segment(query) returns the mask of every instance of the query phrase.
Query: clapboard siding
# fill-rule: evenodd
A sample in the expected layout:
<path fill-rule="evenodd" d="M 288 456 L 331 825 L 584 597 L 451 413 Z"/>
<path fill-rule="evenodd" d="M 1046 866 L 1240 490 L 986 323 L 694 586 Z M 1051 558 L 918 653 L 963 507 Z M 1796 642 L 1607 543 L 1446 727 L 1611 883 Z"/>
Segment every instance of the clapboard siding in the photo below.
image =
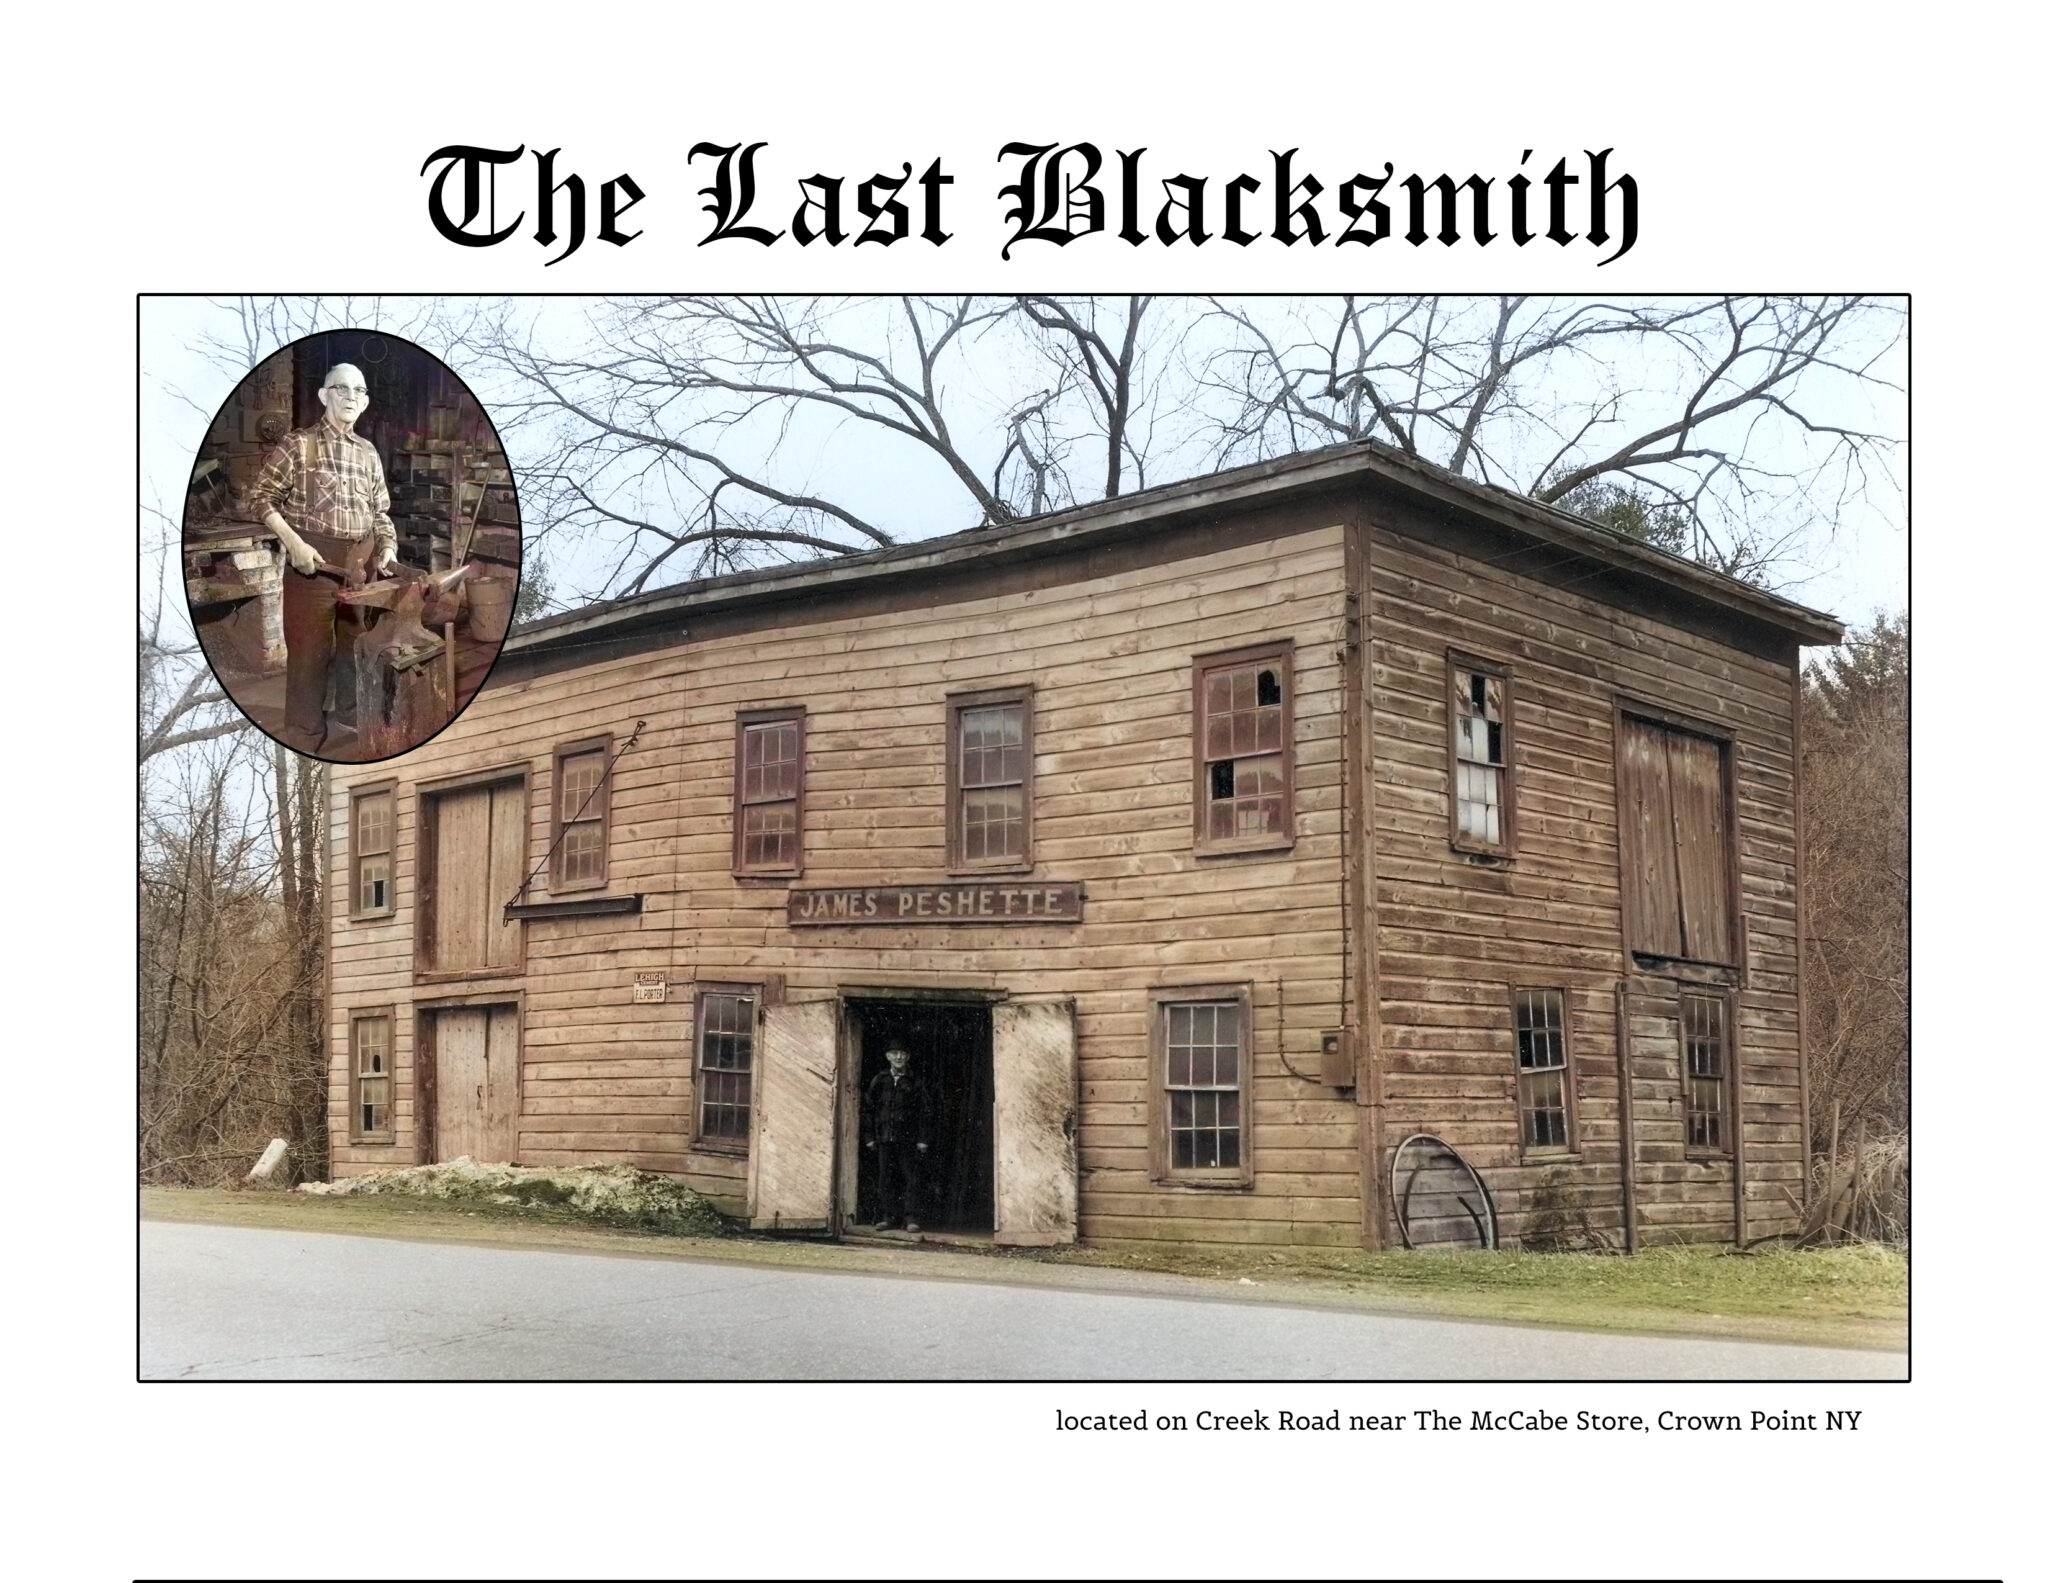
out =
<path fill-rule="evenodd" d="M 499 768 L 527 775 L 530 869 L 550 838 L 553 744 L 606 729 L 619 741 L 647 721 L 613 773 L 608 891 L 645 895 L 639 916 L 526 921 L 522 973 L 458 986 L 466 996 L 518 993 L 524 1014 L 520 1159 L 540 1164 L 607 1158 L 675 1172 L 733 1208 L 744 1195 L 745 1159 L 691 1150 L 694 984 L 779 978 L 791 999 L 830 995 L 843 985 L 910 985 L 1074 996 L 1079 1054 L 1082 1237 L 1357 1244 L 1360 1234 L 1358 1113 L 1350 1097 L 1316 1083 L 1321 1028 L 1339 1021 L 1344 969 L 1342 810 L 1344 525 L 1332 521 L 1281 537 L 873 619 L 815 604 L 798 620 L 542 676 L 492 683 L 436 742 L 392 763 L 337 774 L 337 820 L 352 776 L 401 775 L 396 914 L 373 926 L 335 918 L 334 1028 L 343 1043 L 349 1006 L 398 1004 L 399 1132 L 393 1146 L 335 1149 L 337 1171 L 419 1157 L 428 1144 L 413 1125 L 412 1005 L 444 987 L 413 984 L 419 784 Z M 804 885 L 912 883 L 945 879 L 945 695 L 1020 681 L 1034 684 L 1034 874 L 1086 885 L 1085 922 L 1060 925 L 787 928 L 784 884 L 730 874 L 734 720 L 740 710 L 798 704 L 806 710 Z M 1286 851 L 1197 858 L 1192 850 L 1191 667 L 1195 655 L 1281 637 L 1294 642 L 1296 842 Z M 1255 1183 L 1229 1194 L 1164 1187 L 1151 1180 L 1150 988 L 1174 982 L 1252 984 Z M 668 973 L 666 1004 L 631 1003 L 634 972 Z M 347 1071 L 337 1055 L 334 1110 L 345 1121 Z"/>
<path fill-rule="evenodd" d="M 1628 982 L 1639 1230 L 1646 1241 L 1733 1235 L 1734 1161 L 1686 1157 L 1673 971 L 1654 972 L 1624 954 L 1615 758 L 1617 705 L 1625 700 L 1709 724 L 1732 739 L 1737 910 L 1748 940 L 1737 1027 L 1750 1236 L 1791 1229 L 1802 1180 L 1792 713 L 1796 648 L 1760 625 L 1619 591 L 1612 580 L 1370 485 L 1279 510 L 1235 509 L 1137 541 L 1049 551 L 1026 563 L 868 585 L 856 577 L 797 603 L 742 602 L 679 618 L 691 633 L 503 667 L 461 718 L 431 744 L 386 764 L 337 771 L 331 816 L 334 1169 L 343 1172 L 425 1157 L 416 1052 L 431 1002 L 516 1003 L 523 1032 L 518 1157 L 534 1164 L 616 1159 L 679 1175 L 732 1209 L 745 1199 L 746 1158 L 692 1147 L 695 986 L 740 981 L 802 1001 L 875 986 L 1073 998 L 1079 1069 L 1079 1228 L 1084 1240 L 1347 1246 L 1389 1235 L 1381 1203 L 1393 1147 L 1411 1131 L 1443 1136 L 1486 1176 L 1510 1242 L 1620 1242 L 1623 1225 L 1616 985 Z M 1085 885 L 1082 924 L 787 927 L 788 881 L 731 874 L 735 725 L 740 711 L 799 705 L 805 712 L 803 887 L 946 880 L 946 695 L 1020 684 L 1033 687 L 1032 874 Z M 638 915 L 526 920 L 516 962 L 495 976 L 422 983 L 416 961 L 422 826 L 436 784 L 491 773 L 523 784 L 524 872 L 540 862 L 552 834 L 553 747 L 603 731 L 624 744 L 611 781 L 607 891 L 643 897 Z M 1195 657 L 1281 638 L 1293 643 L 1295 841 L 1284 849 L 1214 856 L 1194 852 L 1192 673 Z M 1245 1190 L 1191 1189 L 1155 1181 L 1151 990 L 1169 984 L 1250 986 L 1254 1182 Z M 1512 671 L 1514 853 L 1478 861 L 1450 848 L 1445 665 L 1451 649 Z M 1516 985 L 1565 992 L 1574 1105 L 1570 1154 L 1523 1157 L 1512 1018 Z M 368 923 L 346 918 L 347 787 L 397 776 L 394 914 Z M 370 1006 L 394 1006 L 395 1142 L 348 1142 L 347 1015 Z M 1356 1093 L 1319 1082 L 1323 1029 L 1359 1028 L 1362 1068 Z M 635 973 L 667 975 L 666 1003 L 632 1003 Z"/>
<path fill-rule="evenodd" d="M 1733 1161 L 1685 1158 L 1673 976 L 1644 973 L 1623 951 L 1613 725 L 1618 700 L 1652 705 L 1717 726 L 1733 737 L 1739 910 L 1749 921 L 1749 976 L 1740 1004 L 1749 1236 L 1789 1231 L 1797 1217 L 1803 1138 L 1798 1091 L 1792 751 L 1793 667 L 1584 595 L 1503 555 L 1439 544 L 1431 523 L 1383 502 L 1370 515 L 1368 560 L 1375 880 L 1385 1159 L 1409 1132 L 1433 1132 L 1461 1149 L 1490 1184 L 1506 1240 L 1621 1240 L 1622 1208 L 1615 986 L 1630 981 L 1639 1221 L 1644 1241 L 1733 1236 Z M 1446 651 L 1503 664 L 1512 676 L 1512 773 L 1517 816 L 1513 857 L 1493 864 L 1450 848 Z M 1516 986 L 1558 988 L 1566 993 L 1577 1127 L 1570 1156 L 1522 1156 L 1512 996 Z"/>

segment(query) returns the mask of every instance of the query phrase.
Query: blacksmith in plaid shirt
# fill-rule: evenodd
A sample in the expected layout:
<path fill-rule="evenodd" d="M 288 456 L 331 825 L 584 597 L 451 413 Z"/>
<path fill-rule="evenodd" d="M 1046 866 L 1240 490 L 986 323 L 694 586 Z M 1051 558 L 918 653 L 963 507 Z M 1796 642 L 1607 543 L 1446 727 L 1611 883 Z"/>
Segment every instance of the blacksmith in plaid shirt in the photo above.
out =
<path fill-rule="evenodd" d="M 250 503 L 281 542 L 291 567 L 284 579 L 283 622 L 287 654 L 286 738 L 291 746 L 317 754 L 328 734 L 325 713 L 326 674 L 335 649 L 338 623 L 346 632 L 350 617 L 335 604 L 340 582 L 315 573 L 322 560 L 338 568 L 367 549 L 367 566 L 382 571 L 396 560 L 395 535 L 381 460 L 372 444 L 352 431 L 369 400 L 361 372 L 344 363 L 328 371 L 319 394 L 327 415 L 318 424 L 292 432 L 268 457 L 250 493 Z"/>

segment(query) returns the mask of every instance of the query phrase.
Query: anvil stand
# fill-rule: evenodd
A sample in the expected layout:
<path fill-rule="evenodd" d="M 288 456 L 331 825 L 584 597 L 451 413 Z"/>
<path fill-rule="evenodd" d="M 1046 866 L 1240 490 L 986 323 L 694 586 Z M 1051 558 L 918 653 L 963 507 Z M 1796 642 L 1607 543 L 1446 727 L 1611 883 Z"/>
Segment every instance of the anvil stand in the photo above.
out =
<path fill-rule="evenodd" d="M 446 573 L 428 574 L 400 566 L 384 579 L 340 590 L 336 600 L 361 612 L 368 624 L 354 646 L 356 759 L 363 762 L 377 761 L 417 746 L 445 725 L 454 713 L 455 688 L 454 665 L 430 663 L 445 653 L 453 656 L 453 637 L 467 565 Z M 427 629 L 430 623 L 442 627 L 441 635 Z"/>

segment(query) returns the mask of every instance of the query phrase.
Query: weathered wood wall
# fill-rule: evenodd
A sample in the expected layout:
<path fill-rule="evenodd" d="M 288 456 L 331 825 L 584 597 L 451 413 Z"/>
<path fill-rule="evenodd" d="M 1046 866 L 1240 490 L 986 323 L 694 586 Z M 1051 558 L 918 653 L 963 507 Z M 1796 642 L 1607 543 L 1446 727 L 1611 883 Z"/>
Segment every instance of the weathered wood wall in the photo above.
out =
<path fill-rule="evenodd" d="M 1621 1238 L 1615 986 L 1630 982 L 1640 1218 L 1645 1241 L 1732 1235 L 1732 1166 L 1685 1157 L 1673 974 L 1644 972 L 1623 954 L 1614 756 L 1618 696 L 1709 721 L 1734 736 L 1740 914 L 1749 942 L 1738 1033 L 1751 1237 L 1792 1228 L 1804 1140 L 1798 1078 L 1791 733 L 1795 650 L 1783 641 L 1626 597 L 1551 554 L 1373 493 L 997 570 L 896 584 L 849 581 L 844 594 L 689 618 L 690 638 L 578 662 L 510 663 L 454 726 L 413 755 L 334 776 L 334 1168 L 344 1172 L 423 1157 L 414 1066 L 416 1009 L 445 997 L 518 999 L 523 1040 L 518 1150 L 528 1164 L 620 1160 L 678 1174 L 730 1206 L 745 1196 L 745 1158 L 691 1147 L 694 984 L 777 981 L 792 1000 L 878 986 L 1074 997 L 1078 1032 L 1080 1233 L 1086 1239 L 1347 1245 L 1389 1234 L 1358 1175 L 1413 1130 L 1438 1134 L 1465 1152 L 1493 1187 L 1508 1240 Z M 1083 924 L 785 927 L 787 882 L 731 875 L 734 726 L 738 711 L 801 704 L 806 712 L 805 887 L 933 882 L 946 878 L 945 695 L 1028 681 L 1035 690 L 1034 876 L 1086 885 Z M 493 771 L 525 778 L 526 869 L 546 852 L 554 746 L 647 724 L 613 775 L 608 892 L 644 894 L 639 915 L 526 920 L 521 964 L 495 977 L 420 982 L 413 946 L 423 783 Z M 1196 857 L 1192 844 L 1192 657 L 1278 637 L 1294 640 L 1295 843 L 1290 851 Z M 1237 983 L 1252 986 L 1255 1180 L 1249 1191 L 1160 1185 L 1152 1176 L 1151 989 Z M 1446 651 L 1512 666 L 1516 851 L 1507 863 L 1481 861 L 1450 848 Z M 1519 1140 L 1512 998 L 1515 985 L 1566 991 L 1577 1147 L 1568 1157 L 1525 1160 Z M 394 916 L 346 919 L 347 786 L 399 774 Z M 346 1028 L 351 1008 L 395 1006 L 396 1143 L 375 1148 L 348 1142 Z M 1366 1022 L 1358 1096 L 1319 1083 L 1321 1030 Z M 1368 808 L 1369 916 L 1347 901 L 1347 798 Z M 1347 577 L 1363 582 L 1368 699 L 1346 698 Z M 632 1002 L 637 972 L 667 973 L 666 1004 Z M 1370 786 L 1344 782 L 1346 711 L 1358 753 Z M 1358 986 L 1374 990 L 1377 1018 L 1358 1016 Z"/>
<path fill-rule="evenodd" d="M 895 609 L 840 613 L 825 604 L 639 656 L 492 683 L 437 741 L 392 763 L 337 772 L 333 830 L 340 897 L 348 781 L 399 774 L 396 914 L 382 923 L 335 922 L 333 1022 L 340 1051 L 350 1007 L 396 1004 L 397 1143 L 374 1148 L 346 1143 L 347 1067 L 338 1056 L 332 1102 L 338 1172 L 418 1157 L 411 1007 L 440 993 L 490 994 L 493 981 L 415 985 L 412 954 L 421 781 L 504 767 L 528 777 L 528 868 L 545 852 L 554 743 L 648 721 L 614 774 L 609 891 L 646 894 L 638 917 L 527 920 L 523 971 L 495 985 L 524 999 L 520 1159 L 533 1164 L 615 1159 L 676 1173 L 729 1203 L 743 1195 L 745 1160 L 690 1148 L 693 984 L 782 978 L 792 1000 L 875 984 L 1071 995 L 1077 1006 L 1082 1237 L 1355 1244 L 1360 1236 L 1357 1112 L 1349 1096 L 1317 1083 L 1320 1030 L 1339 1021 L 1342 984 L 1340 749 L 1344 531 L 1327 512 L 1278 537 L 1235 526 L 1169 561 L 1152 552 L 1086 561 L 988 592 L 898 597 Z M 731 875 L 734 718 L 739 710 L 795 703 L 807 708 L 805 886 L 931 881 L 945 878 L 945 694 L 1020 681 L 1035 684 L 1035 877 L 1081 880 L 1088 896 L 1083 924 L 786 928 L 786 883 Z M 1192 851 L 1191 657 L 1274 637 L 1295 640 L 1296 842 L 1292 850 L 1197 858 Z M 1151 1179 L 1148 991 L 1168 983 L 1253 985 L 1256 1180 L 1248 1192 L 1160 1186 Z M 632 1003 L 635 971 L 668 973 L 667 1004 Z"/>
<path fill-rule="evenodd" d="M 1750 1237 L 1790 1230 L 1796 1222 L 1803 1142 L 1798 1073 L 1792 769 L 1793 650 L 1771 658 L 1607 600 L 1504 539 L 1446 532 L 1443 522 L 1382 498 L 1368 510 L 1375 891 L 1386 1151 L 1411 1131 L 1438 1133 L 1465 1153 L 1493 1188 L 1506 1239 L 1622 1235 L 1614 990 L 1626 973 L 1631 989 L 1640 1218 L 1644 1242 L 1733 1236 L 1731 1163 L 1687 1159 L 1683 1140 L 1675 973 L 1646 973 L 1623 955 L 1614 759 L 1616 697 L 1662 706 L 1722 727 L 1734 737 L 1739 911 L 1748 918 L 1749 968 L 1740 1025 Z M 1451 850 L 1446 669 L 1448 648 L 1512 667 L 1517 849 L 1507 862 L 1490 862 Z M 1573 1157 L 1524 1160 L 1517 1119 L 1514 986 L 1565 990 L 1580 1137 Z"/>

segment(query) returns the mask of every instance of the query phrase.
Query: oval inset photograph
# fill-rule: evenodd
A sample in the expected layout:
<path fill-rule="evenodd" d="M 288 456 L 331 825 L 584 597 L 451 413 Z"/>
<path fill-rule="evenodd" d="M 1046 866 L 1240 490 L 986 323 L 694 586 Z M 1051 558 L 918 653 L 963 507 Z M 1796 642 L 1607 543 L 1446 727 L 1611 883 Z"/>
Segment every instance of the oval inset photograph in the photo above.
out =
<path fill-rule="evenodd" d="M 332 762 L 381 761 L 429 740 L 461 712 L 487 677 L 508 631 L 519 590 L 522 544 L 516 488 L 500 438 L 480 403 L 455 372 L 423 348 L 386 332 L 345 328 L 301 338 L 268 357 L 243 378 L 211 422 L 193 468 L 182 515 L 184 572 L 194 629 L 221 689 L 256 726 L 295 751 Z"/>

